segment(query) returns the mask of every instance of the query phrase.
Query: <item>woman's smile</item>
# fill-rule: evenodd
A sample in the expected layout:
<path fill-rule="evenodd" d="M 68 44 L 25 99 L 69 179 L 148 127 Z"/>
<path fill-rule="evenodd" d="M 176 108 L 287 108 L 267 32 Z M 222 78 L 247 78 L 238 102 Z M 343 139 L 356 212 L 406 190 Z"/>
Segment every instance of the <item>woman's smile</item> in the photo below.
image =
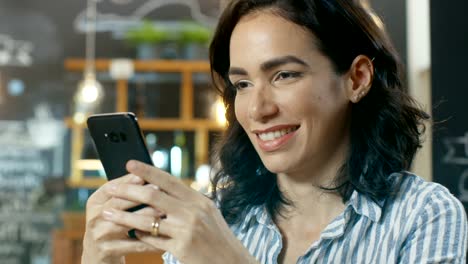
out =
<path fill-rule="evenodd" d="M 261 130 L 256 130 L 252 131 L 257 137 L 257 142 L 261 150 L 267 152 L 271 152 L 275 151 L 279 149 L 287 143 L 296 133 L 300 126 L 296 125 L 281 125 L 277 126 L 271 127 L 265 130 L 259 131 Z"/>

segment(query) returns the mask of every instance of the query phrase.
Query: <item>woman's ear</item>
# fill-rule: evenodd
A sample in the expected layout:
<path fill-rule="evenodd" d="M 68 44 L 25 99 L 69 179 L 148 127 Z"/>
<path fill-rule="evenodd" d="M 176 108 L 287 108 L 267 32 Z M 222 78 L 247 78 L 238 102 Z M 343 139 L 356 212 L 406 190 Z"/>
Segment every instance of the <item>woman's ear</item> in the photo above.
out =
<path fill-rule="evenodd" d="M 354 60 L 347 74 L 349 79 L 348 81 L 349 85 L 347 87 L 347 94 L 350 101 L 354 103 L 358 103 L 362 98 L 366 96 L 371 88 L 373 80 L 374 75 L 374 71 L 373 60 L 364 55 L 358 55 Z"/>

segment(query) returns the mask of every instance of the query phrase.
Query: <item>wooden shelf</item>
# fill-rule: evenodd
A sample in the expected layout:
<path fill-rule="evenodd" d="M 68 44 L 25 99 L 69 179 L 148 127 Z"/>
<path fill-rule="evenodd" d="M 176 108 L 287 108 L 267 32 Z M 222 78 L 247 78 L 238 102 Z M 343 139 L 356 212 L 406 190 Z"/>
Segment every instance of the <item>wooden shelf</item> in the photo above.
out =
<path fill-rule="evenodd" d="M 194 94 L 193 73 L 210 73 L 210 66 L 208 61 L 176 60 L 131 60 L 135 72 L 167 72 L 180 73 L 180 116 L 177 118 L 139 118 L 139 125 L 143 131 L 172 131 L 176 130 L 191 131 L 195 132 L 195 141 L 194 150 L 195 158 L 194 163 L 196 168 L 201 165 L 209 163 L 209 132 L 214 131 L 219 132 L 224 130 L 224 126 L 211 119 L 198 119 L 194 118 Z M 71 118 L 65 118 L 65 123 L 71 130 L 72 146 L 70 187 L 85 188 L 97 188 L 106 182 L 102 179 L 89 177 L 84 177 L 83 171 L 78 168 L 76 161 L 80 159 L 84 145 L 84 132 L 86 128 L 86 124 L 78 124 Z M 128 112 L 128 80 L 124 79 L 115 80 L 116 96 L 116 107 L 115 112 Z M 85 60 L 80 58 L 71 58 L 64 61 L 64 68 L 69 71 L 84 71 L 86 63 Z M 95 71 L 109 71 L 114 59 L 95 59 Z"/>
<path fill-rule="evenodd" d="M 223 131 L 225 127 L 212 120 L 200 119 L 185 120 L 181 119 L 146 119 L 142 118 L 137 120 L 142 130 L 154 130 L 165 131 L 176 130 L 193 131 L 203 129 L 201 130 Z M 65 121 L 66 126 L 70 128 L 86 128 L 86 124 L 78 124 L 74 122 L 72 118 L 66 118 Z"/>
<path fill-rule="evenodd" d="M 160 72 L 210 72 L 210 64 L 206 61 L 194 61 L 172 60 L 133 60 L 134 68 L 135 71 Z M 72 71 L 83 71 L 85 67 L 85 59 L 71 58 L 66 60 L 65 61 L 65 69 Z M 95 69 L 98 71 L 108 71 L 111 64 L 112 59 L 95 59 Z"/>

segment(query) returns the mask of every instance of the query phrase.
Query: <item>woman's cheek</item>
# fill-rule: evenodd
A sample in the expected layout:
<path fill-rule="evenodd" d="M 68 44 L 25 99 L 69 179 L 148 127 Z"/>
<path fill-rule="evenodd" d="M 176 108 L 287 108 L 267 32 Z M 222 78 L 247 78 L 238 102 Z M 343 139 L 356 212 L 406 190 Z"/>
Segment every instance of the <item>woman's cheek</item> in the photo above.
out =
<path fill-rule="evenodd" d="M 248 108 L 247 107 L 248 103 L 246 101 L 247 98 L 243 98 L 243 96 L 241 95 L 237 95 L 235 99 L 234 105 L 235 107 L 235 115 L 240 124 L 245 128 L 244 126 L 246 121 Z"/>

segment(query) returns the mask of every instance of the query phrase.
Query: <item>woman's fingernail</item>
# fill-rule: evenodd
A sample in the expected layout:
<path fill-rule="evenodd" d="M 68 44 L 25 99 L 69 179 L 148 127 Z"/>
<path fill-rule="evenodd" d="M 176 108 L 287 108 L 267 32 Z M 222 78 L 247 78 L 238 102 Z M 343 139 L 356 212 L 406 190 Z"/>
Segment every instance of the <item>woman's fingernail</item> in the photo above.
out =
<path fill-rule="evenodd" d="M 155 185 L 151 185 L 152 188 L 159 191 L 160 190 L 159 186 Z"/>
<path fill-rule="evenodd" d="M 108 210 L 104 210 L 102 213 L 104 218 L 109 220 L 112 219 L 113 213 L 113 212 Z"/>

